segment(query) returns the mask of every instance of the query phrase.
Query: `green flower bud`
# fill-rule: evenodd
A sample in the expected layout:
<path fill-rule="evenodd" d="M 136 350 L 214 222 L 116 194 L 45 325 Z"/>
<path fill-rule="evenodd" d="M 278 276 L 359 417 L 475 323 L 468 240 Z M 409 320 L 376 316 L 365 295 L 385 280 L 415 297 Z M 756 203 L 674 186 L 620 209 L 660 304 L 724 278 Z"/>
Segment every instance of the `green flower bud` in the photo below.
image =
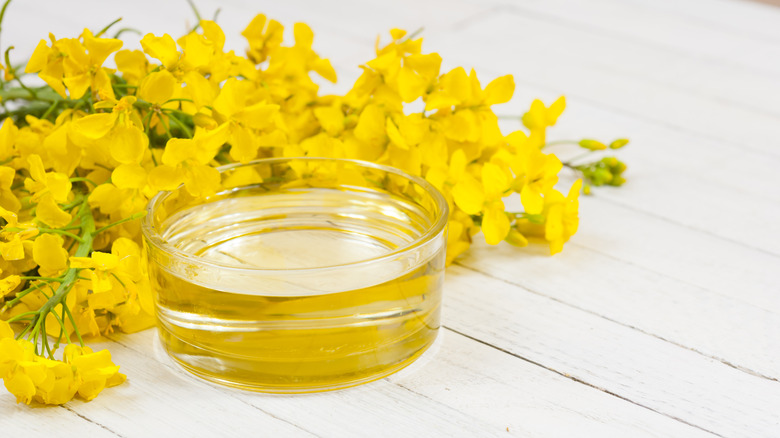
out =
<path fill-rule="evenodd" d="M 579 142 L 579 146 L 586 149 L 593 151 L 599 150 L 603 150 L 608 149 L 606 145 L 596 140 L 590 139 L 584 139 Z"/>
<path fill-rule="evenodd" d="M 584 184 L 583 189 L 583 193 L 586 195 L 590 195 L 592 194 L 591 185 L 589 184 Z"/>
<path fill-rule="evenodd" d="M 626 179 L 621 176 L 615 176 L 609 184 L 613 186 L 619 186 L 623 185 L 626 181 Z"/>
<path fill-rule="evenodd" d="M 594 173 L 594 177 L 593 179 L 594 185 L 600 186 L 604 184 L 608 184 L 612 181 L 613 177 L 612 173 L 608 169 L 602 168 L 598 168 Z"/>
<path fill-rule="evenodd" d="M 617 158 L 613 157 L 606 157 L 602 159 L 602 162 L 607 166 L 611 168 L 617 166 L 619 162 Z"/>
<path fill-rule="evenodd" d="M 507 236 L 503 239 L 510 244 L 517 247 L 524 247 L 528 245 L 528 241 L 525 236 L 523 236 L 520 232 L 513 228 L 509 232 Z"/>
<path fill-rule="evenodd" d="M 623 147 L 629 143 L 629 139 L 618 139 L 614 141 L 608 146 L 612 149 L 618 149 Z"/>

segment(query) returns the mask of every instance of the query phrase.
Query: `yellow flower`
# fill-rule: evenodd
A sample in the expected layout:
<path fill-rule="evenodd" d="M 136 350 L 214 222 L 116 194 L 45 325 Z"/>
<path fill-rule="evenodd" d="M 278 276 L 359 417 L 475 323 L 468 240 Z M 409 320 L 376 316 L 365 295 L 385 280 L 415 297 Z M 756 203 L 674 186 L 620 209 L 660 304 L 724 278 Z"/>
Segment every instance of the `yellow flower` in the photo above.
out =
<path fill-rule="evenodd" d="M 94 352 L 88 347 L 80 347 L 74 344 L 66 346 L 64 356 L 66 362 L 74 366 L 76 370 L 76 379 L 78 383 L 78 395 L 88 401 L 94 399 L 104 388 L 115 386 L 124 382 L 126 376 L 118 372 L 119 367 L 112 362 L 110 353 L 106 350 L 102 350 L 98 352 Z"/>
<path fill-rule="evenodd" d="M 8 117 L 2 121 L 2 127 L 0 127 L 0 160 L 5 161 L 14 154 L 14 146 L 19 130 L 12 118 Z"/>
<path fill-rule="evenodd" d="M 78 386 L 75 377 L 73 367 L 61 361 L 53 360 L 42 358 L 36 358 L 44 365 L 46 378 L 36 386 L 35 400 L 43 404 L 56 405 L 61 405 L 66 403 L 72 399 L 76 392 Z"/>
<path fill-rule="evenodd" d="M 45 234 L 40 235 L 35 239 L 33 249 L 33 258 L 39 266 L 39 274 L 43 276 L 54 276 L 67 267 L 68 253 L 64 248 L 64 240 L 60 235 L 54 234 Z"/>
<path fill-rule="evenodd" d="M 473 69 L 469 75 L 462 67 L 458 67 L 443 75 L 439 81 L 438 88 L 425 97 L 426 111 L 442 109 L 448 109 L 454 106 L 470 107 L 485 106 L 507 102 L 511 99 L 515 87 L 513 77 L 508 75 L 494 79 L 483 91 L 481 87 L 475 71 Z"/>
<path fill-rule="evenodd" d="M 448 165 L 445 163 L 438 163 L 429 169 L 424 178 L 432 184 L 443 193 L 452 207 L 452 188 L 458 184 L 466 173 L 466 169 L 468 164 L 466 156 L 463 150 L 459 149 L 453 152 Z M 458 190 L 469 190 L 473 188 L 473 185 L 470 181 L 467 186 Z M 461 203 L 469 203 L 468 199 L 462 198 Z M 475 206 L 474 208 L 470 208 L 470 212 L 479 209 Z"/>
<path fill-rule="evenodd" d="M 36 208 L 36 218 L 55 229 L 66 225 L 71 221 L 71 215 L 59 207 L 58 202 L 67 202 L 72 185 L 67 175 L 57 172 L 45 172 L 40 156 L 36 154 L 30 154 L 27 160 L 29 164 L 31 178 L 26 178 L 24 182 L 25 188 L 34 194 L 31 200 L 39 202 Z"/>
<path fill-rule="evenodd" d="M 46 172 L 40 156 L 36 154 L 32 154 L 27 158 L 30 168 L 30 172 L 31 178 L 26 178 L 24 183 L 26 189 L 34 193 L 33 200 L 39 199 L 49 193 L 56 202 L 67 202 L 72 185 L 67 175 L 56 172 Z"/>
<path fill-rule="evenodd" d="M 438 54 L 434 53 L 430 54 L 420 54 L 408 56 L 403 59 L 403 67 L 399 70 L 397 81 L 399 94 L 404 102 L 410 103 L 430 92 L 438 77 L 442 60 Z"/>
<path fill-rule="evenodd" d="M 117 101 L 107 101 L 105 107 L 112 108 L 112 112 L 91 114 L 73 121 L 69 126 L 71 139 L 84 147 L 90 147 L 94 149 L 108 149 L 112 159 L 119 163 L 125 164 L 140 163 L 148 147 L 149 139 L 143 129 L 143 124 L 133 106 L 137 98 L 133 96 L 126 96 Z M 104 163 L 114 167 L 116 163 Z"/>
<path fill-rule="evenodd" d="M 122 47 L 122 41 L 117 39 L 97 38 L 86 28 L 82 34 L 83 45 L 76 40 L 66 40 L 66 57 L 63 62 L 64 74 L 63 82 L 67 86 L 72 99 L 77 99 L 83 96 L 87 89 L 91 87 L 94 94 L 100 92 L 113 98 L 113 91 L 107 71 L 101 66 L 108 56 Z"/>
<path fill-rule="evenodd" d="M 283 27 L 277 20 L 267 20 L 266 16 L 262 14 L 258 14 L 251 21 L 241 34 L 246 38 L 249 44 L 249 48 L 247 51 L 247 57 L 255 63 L 259 64 L 266 60 L 271 52 L 280 46 L 283 38 Z"/>
<path fill-rule="evenodd" d="M 15 373 L 4 378 L 4 384 L 7 390 L 16 396 L 17 403 L 21 403 L 30 404 L 34 395 L 35 395 L 36 389 L 32 379 L 27 375 L 20 373 Z"/>
<path fill-rule="evenodd" d="M 0 166 L 0 208 L 2 212 L 0 216 L 5 217 L 7 222 L 10 222 L 5 215 L 12 214 L 16 217 L 15 212 L 19 211 L 21 207 L 21 203 L 13 192 L 12 187 L 16 172 L 12 167 Z"/>
<path fill-rule="evenodd" d="M 5 339 L 13 339 L 14 337 L 14 332 L 9 323 L 3 320 L 0 320 L 0 340 Z M 2 374 L 4 373 L 0 372 L 0 376 L 4 375 Z"/>
<path fill-rule="evenodd" d="M 90 87 L 95 95 L 101 94 L 107 96 L 114 97 L 109 76 L 102 64 L 110 54 L 120 49 L 122 45 L 121 40 L 96 37 L 86 28 L 81 36 L 81 42 L 77 39 L 57 39 L 50 34 L 52 44 L 50 48 L 44 40 L 40 41 L 25 69 L 27 73 L 38 72 L 40 77 L 64 98 L 68 98 L 65 93 L 66 86 L 71 99 L 80 99 Z"/>
<path fill-rule="evenodd" d="M 38 203 L 36 210 L 36 218 L 43 223 L 48 225 L 53 228 L 59 228 L 68 225 L 72 219 L 71 215 L 60 208 L 54 200 L 53 196 L 44 196 Z"/>
<path fill-rule="evenodd" d="M 447 242 L 446 265 L 450 265 L 455 259 L 469 248 L 471 243 L 471 236 L 474 232 L 474 223 L 470 216 L 460 211 L 456 211 L 451 217 L 448 222 L 447 229 L 448 237 Z"/>
<path fill-rule="evenodd" d="M 508 164 L 511 168 L 515 176 L 511 187 L 521 195 L 521 201 L 527 214 L 540 214 L 544 205 L 543 196 L 551 190 L 558 181 L 558 174 L 562 168 L 562 163 L 555 155 L 542 153 L 540 149 L 531 143 L 522 131 L 516 131 L 505 138 L 512 151 L 501 150 L 494 156 L 494 160 Z"/>
<path fill-rule="evenodd" d="M 207 196 L 214 193 L 218 189 L 220 182 L 219 172 L 213 167 L 208 165 L 218 150 L 219 142 L 214 143 L 207 137 L 191 139 L 172 139 L 168 141 L 162 159 L 163 164 L 152 169 L 149 175 L 149 182 L 152 186 L 161 190 L 171 190 L 183 183 L 189 192 L 194 196 Z M 226 125 L 222 128 L 223 132 L 227 127 Z"/>
<path fill-rule="evenodd" d="M 92 289 L 93 293 L 89 298 L 97 300 L 104 297 L 100 293 L 118 289 L 119 295 L 121 295 L 121 288 L 117 287 L 113 282 L 114 278 L 110 276 L 111 270 L 117 266 L 119 262 L 118 257 L 112 254 L 97 251 L 93 251 L 90 257 L 70 257 L 70 268 L 85 269 L 89 270 L 89 274 L 92 282 Z M 122 298 L 118 298 L 114 304 L 122 301 Z M 109 305 L 100 307 L 111 307 Z"/>
<path fill-rule="evenodd" d="M 530 140 L 531 144 L 539 148 L 543 147 L 546 142 L 546 128 L 555 125 L 558 118 L 564 110 L 566 105 L 565 98 L 566 97 L 562 96 L 547 108 L 542 101 L 537 99 L 533 101 L 529 111 L 523 115 L 522 120 L 523 124 L 531 131 Z"/>
<path fill-rule="evenodd" d="M 562 250 L 563 246 L 577 231 L 579 222 L 578 214 L 579 194 L 582 187 L 582 180 L 578 179 L 571 187 L 566 197 L 555 189 L 545 195 L 544 200 L 545 205 L 541 214 L 543 223 L 538 220 L 531 222 L 528 218 L 517 221 L 517 230 L 525 236 L 536 237 L 541 237 L 549 242 L 551 255 L 557 254 Z"/>
<path fill-rule="evenodd" d="M 117 68 L 122 74 L 122 78 L 130 84 L 137 85 L 142 78 L 146 76 L 150 69 L 149 63 L 144 53 L 138 50 L 121 50 L 116 53 L 114 57 Z"/>
<path fill-rule="evenodd" d="M 163 108 L 176 109 L 180 103 L 173 101 L 168 101 L 172 98 L 181 96 L 182 88 L 173 74 L 166 70 L 163 70 L 151 73 L 142 79 L 137 93 L 137 97 L 151 104 L 157 108 Z M 160 123 L 169 124 L 168 117 L 164 116 L 160 118 L 157 111 L 154 111 L 149 123 L 149 128 L 154 128 Z M 165 133 L 164 126 L 160 126 L 157 133 Z"/>
<path fill-rule="evenodd" d="M 509 219 L 504 211 L 505 207 L 501 199 L 509 188 L 511 182 L 506 172 L 497 165 L 492 163 L 485 163 L 481 170 L 482 182 L 478 181 L 473 175 L 466 174 L 463 179 L 454 186 L 452 190 L 453 199 L 457 206 L 468 214 L 474 215 L 482 213 L 482 230 L 487 243 L 493 245 L 500 243 L 508 234 L 511 224 Z"/>
<path fill-rule="evenodd" d="M 143 37 L 140 42 L 144 52 L 149 56 L 158 60 L 161 61 L 167 70 L 173 70 L 178 63 L 181 54 L 177 50 L 176 43 L 170 35 L 166 33 L 161 37 L 157 37 L 152 34 L 148 34 Z"/>
<path fill-rule="evenodd" d="M 236 161 L 248 162 L 257 156 L 257 149 L 259 145 L 255 132 L 268 127 L 273 123 L 273 119 L 280 106 L 263 101 L 256 101 L 252 96 L 256 94 L 256 88 L 252 83 L 231 78 L 223 86 L 218 96 L 212 104 L 217 118 L 228 122 L 228 129 L 227 133 L 231 147 L 230 154 Z"/>
<path fill-rule="evenodd" d="M 561 251 L 565 242 L 569 240 L 571 236 L 575 234 L 578 228 L 579 221 L 578 214 L 578 199 L 583 180 L 578 179 L 571 187 L 566 198 L 557 191 L 552 192 L 551 200 L 545 202 L 550 204 L 546 215 L 545 230 L 545 238 L 550 244 L 550 250 L 553 255 Z"/>

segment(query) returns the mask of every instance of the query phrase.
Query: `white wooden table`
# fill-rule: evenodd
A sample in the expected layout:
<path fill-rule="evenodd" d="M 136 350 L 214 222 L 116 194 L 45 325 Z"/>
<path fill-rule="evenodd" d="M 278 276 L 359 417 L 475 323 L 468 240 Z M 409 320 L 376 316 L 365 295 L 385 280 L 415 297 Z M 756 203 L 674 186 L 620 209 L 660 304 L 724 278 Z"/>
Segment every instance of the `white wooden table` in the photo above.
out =
<path fill-rule="evenodd" d="M 374 38 L 394 26 L 413 30 L 424 25 L 425 49 L 441 53 L 446 67 L 475 66 L 484 82 L 501 74 L 513 73 L 518 86 L 513 101 L 496 112 L 520 115 L 535 96 L 549 100 L 566 93 L 570 107 L 550 134 L 556 138 L 631 138 L 633 143 L 619 154 L 629 163 L 628 184 L 619 189 L 601 189 L 581 201 L 581 229 L 560 255 L 548 258 L 544 247 L 527 250 L 477 245 L 446 274 L 444 327 L 434 349 L 409 368 L 377 383 L 339 392 L 300 396 L 269 396 L 214 387 L 182 374 L 160 351 L 154 331 L 116 337 L 106 344 L 130 380 L 88 403 L 74 401 L 61 408 L 32 408 L 15 404 L 10 394 L 0 394 L 0 432 L 9 437 L 36 432 L 57 436 L 123 437 L 252 435 L 257 436 L 475 436 L 780 437 L 780 109 L 780 8 L 739 0 L 489 0 L 315 1 L 195 0 L 206 16 L 219 5 L 229 47 L 243 48 L 239 33 L 254 14 L 261 11 L 287 24 L 304 20 L 315 30 L 315 48 L 337 66 L 342 91 L 358 76 L 357 65 L 371 58 Z M 50 31 L 59 36 L 76 36 L 85 26 L 96 30 L 122 14 L 125 25 L 151 32 L 179 34 L 193 18 L 183 1 L 17 1 L 8 10 L 2 43 L 16 45 L 18 59 Z"/>

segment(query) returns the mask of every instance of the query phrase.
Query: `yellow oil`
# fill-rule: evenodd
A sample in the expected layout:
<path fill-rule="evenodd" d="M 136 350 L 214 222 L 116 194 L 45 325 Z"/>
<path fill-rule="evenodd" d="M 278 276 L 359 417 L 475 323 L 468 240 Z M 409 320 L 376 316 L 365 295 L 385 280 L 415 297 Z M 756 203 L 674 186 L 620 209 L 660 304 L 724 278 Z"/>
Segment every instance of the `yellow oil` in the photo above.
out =
<path fill-rule="evenodd" d="M 229 198 L 173 217 L 166 226 L 168 242 L 208 261 L 233 264 L 237 267 L 271 267 L 283 276 L 285 268 L 320 268 L 314 277 L 275 278 L 247 280 L 227 272 L 212 275 L 150 262 L 150 275 L 156 299 L 161 340 L 171 356 L 190 371 L 208 379 L 233 386 L 268 392 L 308 392 L 342 388 L 381 378 L 413 362 L 435 339 L 439 328 L 443 272 L 443 246 L 412 264 L 389 260 L 367 271 L 335 271 L 328 276 L 329 266 L 378 257 L 403 247 L 415 238 L 415 229 L 425 229 L 425 223 L 406 204 L 388 208 L 388 200 L 371 196 L 355 201 L 353 194 L 310 191 L 277 196 Z M 283 214 L 273 208 L 286 205 L 313 205 Z"/>

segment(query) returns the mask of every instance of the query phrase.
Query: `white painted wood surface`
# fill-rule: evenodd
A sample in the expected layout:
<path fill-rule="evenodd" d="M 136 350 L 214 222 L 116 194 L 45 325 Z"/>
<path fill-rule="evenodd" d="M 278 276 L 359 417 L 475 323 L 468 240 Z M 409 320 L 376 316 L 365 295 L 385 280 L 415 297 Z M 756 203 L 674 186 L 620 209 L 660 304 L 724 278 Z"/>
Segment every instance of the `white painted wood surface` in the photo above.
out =
<path fill-rule="evenodd" d="M 548 257 L 543 247 L 526 251 L 478 244 L 446 274 L 444 329 L 433 350 L 409 368 L 382 381 L 340 392 L 300 396 L 269 396 L 218 388 L 182 374 L 160 351 L 153 331 L 115 338 L 106 344 L 130 380 L 88 403 L 74 401 L 61 408 L 35 408 L 15 404 L 9 395 L 0 396 L 0 429 L 4 437 L 33 433 L 55 436 L 226 436 L 240 433 L 267 436 L 489 436 L 780 437 L 780 171 L 780 8 L 740 0 L 490 0 L 314 1 L 195 0 L 205 14 L 221 6 L 220 20 L 232 48 L 244 47 L 238 33 L 255 13 L 262 12 L 285 23 L 308 22 L 315 31 L 315 48 L 336 65 L 343 91 L 359 73 L 356 66 L 371 57 L 375 35 L 392 27 L 425 28 L 426 50 L 440 52 L 447 66 L 475 66 L 483 80 L 512 72 L 518 85 L 514 100 L 497 112 L 520 115 L 534 97 L 548 99 L 567 94 L 569 108 L 551 134 L 556 138 L 629 136 L 633 143 L 620 154 L 629 164 L 629 183 L 618 190 L 602 189 L 581 201 L 581 229 L 560 256 Z M 2 40 L 26 54 L 51 30 L 58 36 L 77 35 L 83 27 L 99 28 L 121 14 L 124 24 L 150 32 L 178 34 L 191 19 L 185 1 L 51 1 L 16 1 L 9 9 Z"/>

